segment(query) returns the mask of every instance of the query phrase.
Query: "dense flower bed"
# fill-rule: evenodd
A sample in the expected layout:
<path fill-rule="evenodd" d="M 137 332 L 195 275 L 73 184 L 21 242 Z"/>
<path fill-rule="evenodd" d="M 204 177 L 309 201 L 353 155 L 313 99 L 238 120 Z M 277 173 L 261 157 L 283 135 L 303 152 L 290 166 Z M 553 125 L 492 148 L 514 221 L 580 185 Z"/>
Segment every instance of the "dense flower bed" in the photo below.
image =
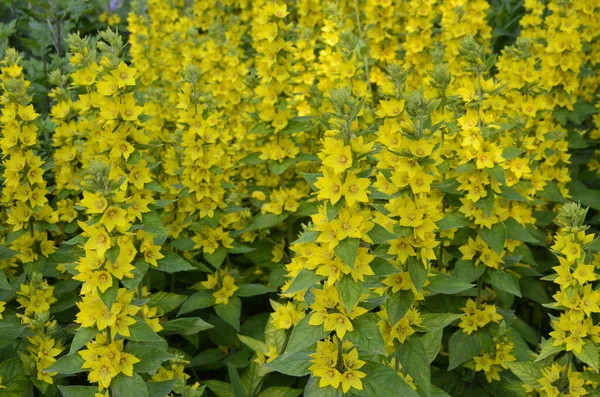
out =
<path fill-rule="evenodd" d="M 220 397 L 447 396 L 600 396 L 600 291 L 600 242 L 594 234 L 600 223 L 600 168 L 598 98 L 600 51 L 600 3 L 595 1 L 377 0 L 220 1 L 140 0 L 96 5 L 85 2 L 36 1 L 6 9 L 7 23 L 0 26 L 0 139 L 2 187 L 0 209 L 0 396 L 147 397 L 216 395 Z"/>

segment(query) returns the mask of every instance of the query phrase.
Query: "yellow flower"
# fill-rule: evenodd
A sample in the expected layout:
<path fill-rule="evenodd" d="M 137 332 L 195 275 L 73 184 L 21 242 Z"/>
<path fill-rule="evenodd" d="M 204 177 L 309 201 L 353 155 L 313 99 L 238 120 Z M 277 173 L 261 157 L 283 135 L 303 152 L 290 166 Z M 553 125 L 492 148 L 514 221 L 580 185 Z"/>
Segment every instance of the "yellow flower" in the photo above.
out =
<path fill-rule="evenodd" d="M 585 283 L 594 281 L 596 280 L 595 267 L 594 265 L 586 265 L 583 263 L 579 263 L 576 268 L 572 275 L 574 279 L 578 281 L 580 285 L 584 285 Z"/>
<path fill-rule="evenodd" d="M 324 326 L 325 331 L 335 331 L 339 338 L 343 338 L 347 331 L 351 331 L 354 329 L 352 323 L 345 314 L 339 313 L 332 313 L 327 315 L 325 319 Z"/>
<path fill-rule="evenodd" d="M 119 113 L 124 120 L 129 121 L 137 121 L 139 116 L 142 114 L 143 110 L 142 106 L 137 106 L 134 99 L 132 95 L 128 95 L 120 98 L 119 109 Z"/>
<path fill-rule="evenodd" d="M 363 389 L 362 383 L 360 379 L 365 377 L 368 375 L 363 372 L 355 370 L 348 370 L 341 375 L 341 384 L 343 392 L 346 393 L 352 388 L 359 390 Z"/>
<path fill-rule="evenodd" d="M 342 183 L 339 177 L 332 173 L 326 173 L 323 177 L 319 177 L 315 183 L 315 187 L 319 188 L 318 199 L 321 200 L 330 200 L 332 204 L 336 204 L 340 199 L 342 195 Z"/>
<path fill-rule="evenodd" d="M 138 69 L 128 67 L 125 63 L 121 61 L 116 69 L 111 72 L 112 76 L 116 79 L 117 84 L 120 89 L 126 86 L 135 86 L 135 75 Z"/>
<path fill-rule="evenodd" d="M 460 320 L 459 326 L 463 331 L 465 334 L 469 335 L 478 329 L 478 326 L 476 321 L 473 315 L 469 314 L 464 315 L 466 316 L 461 317 L 461 322 Z"/>
<path fill-rule="evenodd" d="M 342 380 L 340 372 L 335 368 L 320 368 L 313 372 L 315 376 L 320 377 L 319 386 L 320 388 L 324 388 L 330 386 L 336 389 L 338 388 Z"/>
<path fill-rule="evenodd" d="M 111 206 L 106 209 L 101 219 L 100 218 L 100 223 L 105 226 L 108 232 L 111 232 L 115 227 L 122 232 L 126 231 L 129 227 L 129 223 L 127 217 L 127 211 L 119 207 Z"/>
<path fill-rule="evenodd" d="M 378 117 L 395 117 L 400 115 L 403 111 L 405 102 L 404 99 L 399 100 L 397 99 L 391 99 L 389 100 L 384 100 L 380 101 L 381 109 L 376 112 Z"/>
<path fill-rule="evenodd" d="M 19 105 L 18 110 L 18 114 L 21 118 L 22 120 L 27 121 L 32 121 L 36 119 L 39 115 L 39 114 L 35 112 L 33 105 L 23 106 Z"/>
<path fill-rule="evenodd" d="M 85 231 L 89 237 L 87 241 L 84 246 L 85 250 L 95 250 L 100 257 L 104 257 L 105 252 L 112 246 L 112 242 L 110 237 L 103 226 L 89 226 Z"/>
<path fill-rule="evenodd" d="M 107 358 L 102 358 L 101 360 L 93 362 L 91 365 L 91 370 L 88 374 L 88 379 L 90 382 L 97 383 L 103 388 L 108 388 L 113 378 L 117 376 L 118 374 L 117 368 L 116 368 L 111 360 Z"/>
<path fill-rule="evenodd" d="M 331 168 L 336 175 L 341 173 L 351 167 L 353 162 L 352 155 L 352 151 L 350 146 L 344 146 L 340 147 L 335 147 L 331 148 L 330 153 L 323 161 L 323 165 Z"/>
<path fill-rule="evenodd" d="M 150 175 L 150 170 L 146 166 L 146 161 L 142 161 L 140 164 L 132 166 L 130 169 L 128 179 L 135 187 L 139 189 L 143 189 L 145 184 L 151 182 L 152 178 Z"/>
<path fill-rule="evenodd" d="M 349 206 L 353 206 L 357 202 L 368 202 L 367 191 L 370 183 L 368 178 L 357 178 L 355 174 L 348 174 L 346 178 L 342 187 L 342 193 L 346 201 Z M 331 203 L 335 203 L 333 199 Z"/>
<path fill-rule="evenodd" d="M 119 83 L 117 79 L 110 75 L 106 75 L 103 79 L 96 84 L 96 88 L 98 93 L 104 96 L 111 96 L 117 91 L 119 87 Z"/>
<path fill-rule="evenodd" d="M 475 371 L 481 371 L 488 372 L 490 371 L 493 364 L 494 364 L 494 360 L 491 359 L 488 353 L 482 354 L 484 355 L 474 357 L 473 359 L 475 363 Z"/>
<path fill-rule="evenodd" d="M 93 273 L 91 281 L 92 288 L 98 288 L 101 292 L 105 292 L 108 288 L 112 286 L 113 282 L 112 277 L 110 273 L 106 271 L 97 271 Z"/>

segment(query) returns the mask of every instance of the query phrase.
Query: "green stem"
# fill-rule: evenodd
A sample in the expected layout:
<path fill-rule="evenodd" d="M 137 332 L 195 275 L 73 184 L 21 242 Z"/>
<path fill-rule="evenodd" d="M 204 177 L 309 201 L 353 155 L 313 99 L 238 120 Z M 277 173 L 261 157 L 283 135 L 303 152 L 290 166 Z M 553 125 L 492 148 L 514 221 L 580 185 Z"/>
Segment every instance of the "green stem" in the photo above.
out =
<path fill-rule="evenodd" d="M 343 373 L 343 358 L 342 354 L 343 350 L 343 343 L 342 339 L 338 337 L 338 353 L 337 368 L 340 373 Z"/>
<path fill-rule="evenodd" d="M 570 351 L 567 354 L 567 359 L 565 365 L 565 366 L 561 375 L 559 383 L 561 389 L 563 389 L 567 387 L 569 383 L 568 372 L 571 365 L 573 353 L 574 352 Z"/>
<path fill-rule="evenodd" d="M 143 278 L 141 279 L 137 287 L 137 297 L 138 299 L 142 299 L 143 295 Z"/>
<path fill-rule="evenodd" d="M 365 78 L 366 82 L 370 89 L 371 93 L 371 97 L 372 107 L 375 108 L 375 96 L 372 88 L 370 82 L 370 74 L 368 60 L 368 51 L 365 55 L 363 60 L 364 64 L 365 74 Z M 358 0 L 354 0 L 354 7 L 357 26 L 360 40 L 365 44 L 360 17 L 359 9 L 358 4 Z"/>
<path fill-rule="evenodd" d="M 292 326 L 286 331 L 286 335 L 285 336 L 284 341 L 280 350 L 279 355 L 283 354 L 285 351 L 285 350 L 287 347 L 291 334 L 292 331 L 294 327 Z"/>
<path fill-rule="evenodd" d="M 250 395 L 250 397 L 254 397 L 258 396 L 262 388 L 262 386 L 266 378 L 269 374 L 267 373 L 266 375 L 261 378 L 252 391 L 252 392 Z"/>
<path fill-rule="evenodd" d="M 478 112 L 478 126 L 481 136 L 483 132 L 483 127 L 481 114 L 482 100 L 482 94 L 481 75 L 481 71 L 477 70 L 477 88 L 478 102 L 477 106 Z"/>
<path fill-rule="evenodd" d="M 476 308 L 479 309 L 481 304 L 481 295 L 483 282 L 482 279 L 482 274 L 477 281 L 477 291 L 476 304 Z"/>

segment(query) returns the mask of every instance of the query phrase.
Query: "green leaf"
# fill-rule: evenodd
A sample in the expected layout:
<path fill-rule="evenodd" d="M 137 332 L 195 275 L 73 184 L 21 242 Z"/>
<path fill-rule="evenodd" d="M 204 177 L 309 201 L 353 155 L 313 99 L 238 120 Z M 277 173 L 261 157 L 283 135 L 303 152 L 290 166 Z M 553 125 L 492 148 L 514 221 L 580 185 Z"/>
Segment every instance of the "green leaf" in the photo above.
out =
<path fill-rule="evenodd" d="M 392 233 L 387 231 L 384 227 L 376 223 L 375 222 L 374 226 L 368 233 L 369 238 L 373 241 L 374 244 L 381 244 L 396 238 L 396 235 Z"/>
<path fill-rule="evenodd" d="M 542 191 L 537 193 L 537 196 L 554 202 L 564 202 L 566 201 L 560 192 L 558 187 L 555 182 L 551 181 L 547 181 L 546 185 Z M 574 193 L 571 189 L 571 193 L 574 194 Z"/>
<path fill-rule="evenodd" d="M 139 346 L 133 346 L 127 345 L 126 352 L 131 353 L 141 361 L 133 365 L 136 373 L 143 373 L 154 374 L 164 362 L 176 358 L 173 354 L 163 350 L 143 345 Z"/>
<path fill-rule="evenodd" d="M 80 349 L 93 338 L 97 335 L 97 331 L 93 328 L 80 327 L 73 339 L 71 345 L 69 352 L 69 356 L 70 355 L 76 352 Z"/>
<path fill-rule="evenodd" d="M 311 365 L 310 362 L 311 359 L 308 352 L 298 352 L 293 354 L 285 353 L 279 356 L 272 361 L 263 365 L 265 367 L 273 371 L 282 373 L 290 376 L 301 377 L 309 374 L 311 372 L 307 369 Z"/>
<path fill-rule="evenodd" d="M 106 306 L 109 310 L 112 306 L 117 297 L 119 289 L 119 287 L 118 283 L 113 283 L 113 285 L 103 292 L 102 291 L 99 295 L 101 299 Z"/>
<path fill-rule="evenodd" d="M 60 374 L 73 374 L 83 372 L 82 366 L 84 362 L 83 358 L 78 354 L 70 354 L 61 357 L 49 367 L 45 369 L 48 372 L 56 372 Z"/>
<path fill-rule="evenodd" d="M 513 295 L 520 297 L 522 296 L 521 294 L 518 280 L 514 274 L 506 272 L 502 270 L 489 268 L 487 274 L 490 280 L 490 284 L 496 288 L 507 292 Z"/>
<path fill-rule="evenodd" d="M 307 116 L 303 116 L 299 117 L 294 117 L 289 120 L 288 124 L 285 128 L 281 130 L 281 133 L 288 134 L 292 134 L 302 132 L 306 132 L 312 130 L 314 127 L 310 120 L 311 118 Z"/>
<path fill-rule="evenodd" d="M 295 389 L 290 387 L 280 386 L 270 387 L 263 390 L 257 397 L 297 397 L 304 392 L 300 389 Z"/>
<path fill-rule="evenodd" d="M 414 294 L 409 290 L 402 290 L 397 292 L 390 296 L 388 296 L 385 303 L 389 319 L 393 325 L 401 319 L 406 313 L 410 308 L 414 300 Z"/>
<path fill-rule="evenodd" d="M 495 251 L 500 254 L 504 247 L 506 236 L 506 228 L 502 223 L 498 223 L 493 225 L 490 229 L 485 228 L 479 229 L 479 234 L 486 243 Z"/>
<path fill-rule="evenodd" d="M 158 235 L 166 234 L 167 232 L 162 221 L 160 214 L 155 211 L 152 211 L 142 214 L 142 223 L 144 226 L 145 231 L 151 234 Z"/>
<path fill-rule="evenodd" d="M 599 353 L 598 348 L 592 341 L 586 338 L 581 352 L 573 351 L 576 357 L 583 362 L 591 367 L 594 371 L 598 372 L 600 367 L 600 357 Z"/>
<path fill-rule="evenodd" d="M 134 277 L 129 279 L 125 278 L 121 279 L 121 283 L 130 290 L 135 290 L 141 282 L 143 278 L 146 274 L 149 268 L 149 264 L 142 260 L 137 260 L 133 263 L 134 269 L 131 271 Z"/>
<path fill-rule="evenodd" d="M 565 346 L 554 346 L 555 338 L 550 338 L 541 342 L 540 347 L 540 354 L 536 357 L 535 362 L 538 362 L 548 357 L 553 356 L 565 350 Z"/>
<path fill-rule="evenodd" d="M 62 397 L 95 397 L 95 393 L 98 391 L 98 387 L 88 386 L 68 386 L 58 385 L 58 388 L 62 395 Z"/>
<path fill-rule="evenodd" d="M 351 312 L 353 307 L 358 301 L 361 295 L 362 291 L 362 283 L 356 283 L 350 275 L 346 275 L 335 285 L 339 293 L 345 308 L 347 312 Z"/>
<path fill-rule="evenodd" d="M 198 270 L 188 262 L 182 258 L 178 255 L 171 251 L 163 251 L 162 253 L 165 257 L 158 260 L 157 263 L 158 264 L 157 269 L 164 272 L 169 273 L 173 273 L 183 271 Z"/>
<path fill-rule="evenodd" d="M 410 387 L 393 369 L 386 365 L 373 362 L 367 362 L 361 370 L 369 375 L 362 379 L 363 390 L 352 389 L 353 393 L 361 397 L 419 397 L 419 394 Z"/>
<path fill-rule="evenodd" d="M 276 215 L 272 214 L 265 214 L 261 215 L 258 215 L 253 218 L 247 227 L 244 231 L 245 232 L 273 227 L 283 222 L 287 218 L 287 214 Z"/>
<path fill-rule="evenodd" d="M 266 294 L 266 293 L 277 292 L 274 288 L 266 286 L 262 284 L 241 284 L 235 294 L 240 297 L 248 297 Z"/>
<path fill-rule="evenodd" d="M 134 341 L 141 342 L 149 342 L 162 341 L 163 339 L 142 319 L 137 319 L 136 323 L 129 327 L 130 335 L 127 339 Z"/>
<path fill-rule="evenodd" d="M 458 260 L 455 265 L 454 274 L 455 277 L 460 279 L 465 282 L 470 283 L 478 279 L 486 270 L 486 266 L 482 264 L 476 265 L 470 260 Z"/>
<path fill-rule="evenodd" d="M 20 358 L 15 357 L 1 362 L 0 365 L 0 377 L 2 377 L 2 384 L 4 388 L 0 390 L 0 396 L 5 397 L 17 397 L 32 396 L 33 394 L 31 382 L 24 370 L 23 363 Z"/>
<path fill-rule="evenodd" d="M 421 292 L 422 289 L 427 279 L 428 273 L 427 269 L 420 261 L 412 257 L 408 257 L 408 270 L 412 281 L 417 291 Z"/>
<path fill-rule="evenodd" d="M 469 226 L 470 222 L 465 216 L 464 214 L 457 210 L 456 210 L 446 215 L 443 219 L 435 223 L 440 230 L 447 230 L 456 228 L 460 228 L 464 227 Z"/>
<path fill-rule="evenodd" d="M 139 374 L 135 373 L 130 377 L 125 375 L 121 373 L 116 377 L 112 380 L 111 385 L 112 397 L 129 397 L 133 396 L 138 397 L 149 397 L 148 389 L 143 379 Z"/>
<path fill-rule="evenodd" d="M 600 210 L 600 190 L 590 189 L 582 182 L 578 180 L 576 180 L 569 183 L 569 190 L 573 198 L 575 199 L 583 205 L 590 207 L 597 210 Z"/>
<path fill-rule="evenodd" d="M 478 208 L 483 211 L 485 215 L 489 217 L 492 215 L 492 211 L 494 206 L 494 195 L 495 194 L 490 191 L 488 191 L 487 196 L 484 198 L 479 199 L 475 204 L 477 208 Z"/>
<path fill-rule="evenodd" d="M 0 260 L 5 260 L 9 259 L 18 254 L 18 252 L 13 250 L 9 248 L 4 246 L 0 246 Z M 4 271 L 1 272 L 4 273 Z"/>
<path fill-rule="evenodd" d="M 317 182 L 318 177 L 323 177 L 323 173 L 301 173 L 302 176 L 309 185 L 313 191 L 318 191 L 318 190 L 315 186 L 316 181 Z"/>
<path fill-rule="evenodd" d="M 272 133 L 273 132 L 273 128 L 266 122 L 260 122 L 252 127 L 249 132 L 251 134 L 259 134 L 259 135 Z"/>
<path fill-rule="evenodd" d="M 152 381 L 147 383 L 146 384 L 148 391 L 148 397 L 164 397 L 169 395 L 173 389 L 178 379 L 171 379 L 171 380 L 156 382 Z"/>
<path fill-rule="evenodd" d="M 285 352 L 289 354 L 296 353 L 306 349 L 314 345 L 319 341 L 325 338 L 328 334 L 328 332 L 323 331 L 323 326 L 317 326 L 309 325 L 310 315 L 305 317 L 292 329 Z"/>
<path fill-rule="evenodd" d="M 509 217 L 504 222 L 506 229 L 506 238 L 509 239 L 515 240 L 532 243 L 538 243 L 539 241 L 526 229 L 513 218 Z"/>
<path fill-rule="evenodd" d="M 479 355 L 482 349 L 482 343 L 480 335 L 476 333 L 469 335 L 465 334 L 460 328 L 451 336 L 448 344 L 449 352 L 449 363 L 448 372 L 470 360 L 475 356 Z"/>
<path fill-rule="evenodd" d="M 227 249 L 222 246 L 218 248 L 211 254 L 204 253 L 204 259 L 211 265 L 216 269 L 219 269 L 225 260 L 227 256 Z"/>
<path fill-rule="evenodd" d="M 163 315 L 172 311 L 176 309 L 180 305 L 185 302 L 188 297 L 185 295 L 176 294 L 168 292 L 162 291 L 158 291 L 150 296 L 148 303 L 148 307 L 157 307 L 159 315 Z"/>
<path fill-rule="evenodd" d="M 252 153 L 246 156 L 242 159 L 240 161 L 241 164 L 250 165 L 262 164 L 265 160 L 260 159 L 261 153 L 259 152 L 255 152 L 257 153 Z"/>
<path fill-rule="evenodd" d="M 320 234 L 320 232 L 316 231 L 307 231 L 299 234 L 299 238 L 292 243 L 292 245 L 303 243 L 315 242 Z"/>
<path fill-rule="evenodd" d="M 460 195 L 460 193 L 457 189 L 460 185 L 460 183 L 454 178 L 450 178 L 438 183 L 432 183 L 431 186 L 432 187 L 439 190 L 449 194 L 458 195 Z"/>
<path fill-rule="evenodd" d="M 296 161 L 295 158 L 288 158 L 280 162 L 281 161 L 277 161 L 273 160 L 268 161 L 268 168 L 270 172 L 276 175 L 278 175 L 282 174 L 287 170 L 293 165 L 297 162 Z"/>
<path fill-rule="evenodd" d="M 165 191 L 163 187 L 157 182 L 156 181 L 152 181 L 150 182 L 145 184 L 144 187 L 145 190 L 156 191 L 154 192 L 164 193 Z"/>
<path fill-rule="evenodd" d="M 0 348 L 3 348 L 11 343 L 15 340 L 20 336 L 21 336 L 27 327 L 18 323 L 9 322 L 3 319 L 0 323 Z"/>
<path fill-rule="evenodd" d="M 442 329 L 463 316 L 465 314 L 459 313 L 460 314 L 452 313 L 425 313 L 421 314 L 422 322 L 421 327 L 425 328 L 425 331 L 434 331 Z"/>
<path fill-rule="evenodd" d="M 509 160 L 514 159 L 526 151 L 523 149 L 512 147 L 507 147 L 503 149 L 502 156 L 504 159 Z"/>
<path fill-rule="evenodd" d="M 5 274 L 4 272 L 5 271 L 0 269 L 0 289 L 5 290 L 11 290 L 10 284 L 9 284 Z M 0 247 L 0 248 L 4 248 L 2 247 Z"/>
<path fill-rule="evenodd" d="M 430 295 L 441 294 L 453 295 L 471 288 L 475 286 L 474 285 L 452 276 L 445 273 L 437 273 L 432 277 L 430 277 L 430 284 L 426 288 L 430 293 Z"/>
<path fill-rule="evenodd" d="M 213 306 L 215 303 L 215 299 L 212 294 L 212 291 L 208 290 L 201 290 L 189 296 L 185 302 L 182 305 L 178 313 L 178 316 L 191 312 L 195 310 L 198 310 Z"/>
<path fill-rule="evenodd" d="M 200 332 L 215 327 L 197 316 L 192 318 L 181 318 L 168 321 L 163 326 L 162 332 L 165 332 L 169 334 L 178 334 L 187 336 L 196 334 Z"/>
<path fill-rule="evenodd" d="M 360 243 L 360 239 L 356 238 L 348 238 L 348 237 L 341 241 L 335 249 L 335 255 L 339 258 L 345 263 L 353 269 L 354 267 L 355 261 Z"/>
<path fill-rule="evenodd" d="M 506 364 L 511 371 L 524 383 L 533 386 L 539 386 L 538 379 L 544 378 L 541 369 L 541 365 L 528 362 L 512 362 Z"/>
<path fill-rule="evenodd" d="M 242 304 L 241 300 L 236 296 L 232 296 L 229 300 L 228 304 L 218 304 L 214 306 L 215 311 L 219 317 L 229 324 L 234 327 L 235 330 L 239 332 L 240 328 L 240 320 Z"/>
<path fill-rule="evenodd" d="M 425 334 L 420 338 L 422 342 L 426 352 L 429 364 L 433 362 L 439 353 L 442 345 L 443 329 L 439 328 L 438 330 L 432 331 Z"/>
<path fill-rule="evenodd" d="M 227 366 L 230 382 L 231 382 L 235 397 L 245 397 L 246 393 L 243 386 L 239 375 L 236 368 L 229 362 Z"/>
<path fill-rule="evenodd" d="M 502 185 L 506 185 L 506 178 L 504 169 L 501 166 L 497 165 L 495 167 L 491 168 L 485 168 L 486 173 L 489 175 Z"/>
<path fill-rule="evenodd" d="M 262 388 L 262 384 L 265 379 L 265 376 L 269 374 L 271 371 L 259 364 L 254 361 L 250 361 L 246 367 L 241 375 L 241 381 L 245 391 L 250 395 L 253 392 L 258 392 Z"/>
<path fill-rule="evenodd" d="M 204 382 L 211 391 L 219 397 L 235 397 L 231 384 L 222 381 L 214 380 L 208 380 Z"/>
<path fill-rule="evenodd" d="M 264 354 L 268 352 L 269 349 L 266 343 L 264 342 L 245 335 L 238 334 L 238 339 L 247 346 L 254 351 L 258 353 Z"/>
<path fill-rule="evenodd" d="M 512 327 L 525 341 L 533 345 L 538 345 L 540 338 L 538 331 L 519 317 L 515 315 L 514 321 Z"/>
<path fill-rule="evenodd" d="M 314 272 L 307 269 L 303 269 L 295 278 L 287 289 L 281 292 L 288 294 L 292 294 L 303 290 L 309 287 L 314 285 L 324 278 L 322 276 L 316 275 Z"/>
<path fill-rule="evenodd" d="M 420 338 L 414 336 L 404 343 L 399 345 L 397 350 L 401 364 L 406 371 L 412 378 L 417 387 L 427 396 L 431 396 L 431 378 L 429 362 L 426 350 Z"/>
<path fill-rule="evenodd" d="M 357 346 L 360 352 L 364 352 L 368 354 L 373 354 L 386 355 L 386 348 L 385 343 L 379 329 L 377 315 L 371 313 L 367 313 L 352 321 L 354 330 L 347 333 L 347 338 L 356 346 Z"/>
<path fill-rule="evenodd" d="M 583 379 L 591 381 L 595 383 L 600 383 L 600 374 L 594 373 L 590 371 L 585 371 L 582 373 L 582 377 Z"/>
<path fill-rule="evenodd" d="M 505 186 L 500 186 L 501 192 L 502 192 L 502 196 L 507 199 L 513 201 L 519 201 L 526 202 L 529 200 L 526 198 L 520 193 L 516 190 L 511 187 Z"/>

